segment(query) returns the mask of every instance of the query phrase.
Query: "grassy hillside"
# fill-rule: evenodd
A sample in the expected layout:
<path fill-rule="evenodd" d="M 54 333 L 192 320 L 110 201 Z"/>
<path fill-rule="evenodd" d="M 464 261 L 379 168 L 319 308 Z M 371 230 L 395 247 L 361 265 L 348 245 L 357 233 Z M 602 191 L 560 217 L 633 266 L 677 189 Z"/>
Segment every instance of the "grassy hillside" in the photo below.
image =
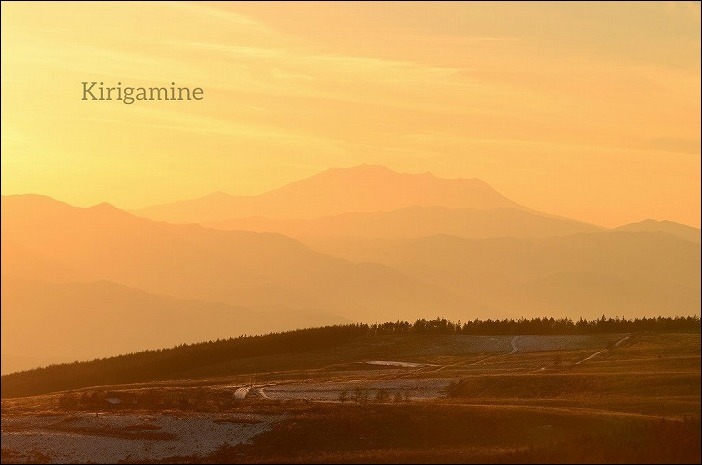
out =
<path fill-rule="evenodd" d="M 528 323 L 549 332 L 582 331 L 596 334 L 509 335 L 460 334 L 480 332 L 507 333 L 520 327 L 509 322 L 486 323 L 457 327 L 441 321 L 329 328 L 243 339 L 237 346 L 242 358 L 218 363 L 228 374 L 219 378 L 200 376 L 194 365 L 186 378 L 152 382 L 91 387 L 42 395 L 2 399 L 3 423 L 2 463 L 86 462 L 165 463 L 700 463 L 700 353 L 699 320 L 678 320 L 679 332 L 596 333 L 616 324 L 619 331 L 644 323 L 614 321 L 584 325 L 553 324 L 549 319 Z M 373 359 L 418 362 L 406 367 L 367 363 Z M 276 366 L 280 371 L 236 376 L 232 373 Z M 655 319 L 645 325 L 664 330 L 676 321 Z M 122 398 L 122 405 L 109 405 L 105 399 Z M 239 396 L 241 391 L 255 395 Z M 48 371 L 42 381 L 49 382 Z"/>
<path fill-rule="evenodd" d="M 381 359 L 415 356 L 462 356 L 484 352 L 509 352 L 512 348 L 506 338 L 501 342 L 494 337 L 486 343 L 483 338 L 488 336 L 533 334 L 538 335 L 579 335 L 647 331 L 700 333 L 700 321 L 698 317 L 625 320 L 603 318 L 598 320 L 574 322 L 570 320 L 538 319 L 527 320 L 475 321 L 459 324 L 442 319 L 432 320 L 418 320 L 414 323 L 402 322 L 369 325 L 363 324 L 332 326 L 270 334 L 263 336 L 241 337 L 180 346 L 169 349 L 142 352 L 86 362 L 58 365 L 2 376 L 2 397 L 17 397 L 91 386 L 180 379 L 201 379 L 211 377 L 308 369 L 316 369 L 368 359 Z M 546 347 L 528 349 L 528 344 L 522 341 L 522 350 L 531 352 L 550 349 Z M 602 340 L 603 347 L 614 342 Z"/>

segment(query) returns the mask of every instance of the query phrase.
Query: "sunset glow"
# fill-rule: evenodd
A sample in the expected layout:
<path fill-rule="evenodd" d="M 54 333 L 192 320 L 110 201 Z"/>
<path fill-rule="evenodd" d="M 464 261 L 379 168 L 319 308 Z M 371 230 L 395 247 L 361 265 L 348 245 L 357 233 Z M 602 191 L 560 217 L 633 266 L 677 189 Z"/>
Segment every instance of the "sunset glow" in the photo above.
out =
<path fill-rule="evenodd" d="M 202 196 L 218 191 L 242 195 L 258 194 L 333 167 L 350 167 L 365 163 L 381 164 L 399 172 L 430 172 L 444 178 L 481 178 L 507 197 L 535 209 L 610 227 L 648 218 L 665 219 L 700 227 L 700 6 L 698 2 L 604 3 L 334 3 L 318 4 L 258 3 L 137 3 L 125 8 L 112 3 L 2 3 L 2 194 L 40 193 L 83 207 L 106 201 L 126 210 Z M 203 100 L 134 102 L 80 100 L 84 80 L 138 87 L 177 85 L 204 89 Z"/>

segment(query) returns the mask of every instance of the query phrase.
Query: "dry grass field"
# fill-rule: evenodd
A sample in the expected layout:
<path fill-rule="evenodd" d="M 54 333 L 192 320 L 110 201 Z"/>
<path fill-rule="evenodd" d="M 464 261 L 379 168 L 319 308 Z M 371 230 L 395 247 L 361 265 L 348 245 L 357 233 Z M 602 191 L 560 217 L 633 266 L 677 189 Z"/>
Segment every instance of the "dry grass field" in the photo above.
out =
<path fill-rule="evenodd" d="M 287 356 L 292 368 L 219 377 L 209 377 L 93 387 L 2 400 L 2 463 L 53 462 L 213 462 L 217 463 L 256 462 L 368 462 L 392 463 L 409 462 L 501 463 L 516 462 L 619 462 L 700 463 L 700 335 L 633 333 L 586 336 L 455 336 L 384 338 Z M 255 365 L 255 360 L 244 359 L 237 363 Z"/>

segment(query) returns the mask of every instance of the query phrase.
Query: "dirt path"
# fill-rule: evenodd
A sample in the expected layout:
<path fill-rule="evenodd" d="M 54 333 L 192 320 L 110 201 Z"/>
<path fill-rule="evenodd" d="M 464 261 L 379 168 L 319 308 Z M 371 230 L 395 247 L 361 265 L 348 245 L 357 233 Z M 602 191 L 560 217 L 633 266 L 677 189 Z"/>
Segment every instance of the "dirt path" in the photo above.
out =
<path fill-rule="evenodd" d="M 578 365 L 593 358 L 602 353 L 606 352 L 608 350 L 603 350 L 594 353 L 587 357 L 575 363 L 575 365 Z"/>
<path fill-rule="evenodd" d="M 600 416 L 648 419 L 655 419 L 659 420 L 663 419 L 681 422 L 685 419 L 677 416 L 665 416 L 650 414 L 626 412 L 588 407 L 575 407 L 571 406 L 565 407 L 559 407 L 539 405 L 509 404 L 477 403 L 472 403 L 454 402 L 453 405 L 458 405 L 466 407 L 474 407 L 494 409 L 519 410 L 531 411 L 544 413 L 548 412 L 569 415 L 573 415 L 574 413 Z"/>
<path fill-rule="evenodd" d="M 258 396 L 263 399 L 270 399 L 270 398 L 265 391 L 266 388 L 278 386 L 278 385 L 282 383 L 273 382 L 269 383 L 256 385 L 251 386 L 251 387 Z"/>
<path fill-rule="evenodd" d="M 510 344 L 513 350 L 509 353 L 510 355 L 518 352 L 518 348 L 516 344 L 516 342 L 520 336 L 515 336 L 510 340 Z"/>
<path fill-rule="evenodd" d="M 600 351 L 596 352 L 585 358 L 576 362 L 575 365 L 579 365 L 582 363 L 592 359 L 600 354 L 610 351 L 612 349 L 605 349 Z M 631 332 L 625 336 L 614 344 L 614 347 L 617 347 L 632 336 Z"/>
<path fill-rule="evenodd" d="M 239 389 L 238 387 L 234 393 L 234 397 L 237 399 L 245 399 L 248 394 L 251 388 L 252 387 L 240 387 Z"/>
<path fill-rule="evenodd" d="M 444 369 L 459 366 L 472 366 L 477 365 L 485 361 L 499 356 L 505 353 L 499 354 L 500 353 L 486 356 L 477 360 L 468 363 L 464 360 L 456 363 L 440 366 L 431 372 L 436 372 L 444 370 Z M 510 340 L 510 344 L 512 349 L 507 355 L 511 355 L 517 353 L 519 349 L 516 344 L 516 343 L 520 336 L 515 336 Z"/>

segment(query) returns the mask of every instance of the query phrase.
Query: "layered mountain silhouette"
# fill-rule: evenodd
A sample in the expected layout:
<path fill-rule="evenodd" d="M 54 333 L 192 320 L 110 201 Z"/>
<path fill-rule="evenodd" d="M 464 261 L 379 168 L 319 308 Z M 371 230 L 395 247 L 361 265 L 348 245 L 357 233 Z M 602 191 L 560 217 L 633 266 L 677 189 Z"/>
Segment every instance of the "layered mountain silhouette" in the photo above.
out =
<path fill-rule="evenodd" d="M 23 279 L 68 282 L 81 279 L 81 274 L 68 264 L 47 255 L 43 254 L 12 241 L 3 239 L 1 247 L 1 270 L 2 276 L 10 276 Z"/>
<path fill-rule="evenodd" d="M 663 221 L 657 221 L 652 219 L 648 219 L 640 222 L 624 225 L 617 228 L 617 230 L 635 232 L 660 232 L 670 234 L 689 241 L 700 243 L 700 229 L 674 222 L 665 220 Z"/>
<path fill-rule="evenodd" d="M 311 247 L 355 261 L 371 261 L 385 264 L 423 281 L 439 285 L 477 301 L 486 301 L 499 308 L 501 315 L 516 316 L 534 314 L 581 316 L 596 319 L 601 313 L 651 316 L 700 314 L 700 244 L 660 232 L 634 232 L 606 231 L 568 236 L 534 239 L 516 238 L 469 239 L 440 235 L 413 240 L 359 240 L 346 238 L 309 240 Z"/>
<path fill-rule="evenodd" d="M 647 220 L 612 230 L 531 210 L 506 198 L 478 179 L 441 179 L 429 174 L 400 174 L 383 167 L 364 165 L 356 168 L 332 169 L 258 196 L 240 197 L 222 194 L 127 212 L 105 203 L 83 209 L 40 195 L 2 196 L 2 291 L 3 372 L 72 359 L 82 359 L 209 339 L 346 321 L 383 321 L 443 316 L 455 320 L 542 316 L 571 317 L 685 315 L 700 313 L 700 230 L 672 222 Z M 38 336 L 46 342 L 38 351 L 30 342 Z"/>
<path fill-rule="evenodd" d="M 222 193 L 216 193 L 202 198 L 156 206 L 133 211 L 137 215 L 153 219 L 182 223 L 202 223 L 257 216 L 276 218 L 314 218 L 351 212 L 389 211 L 412 206 L 440 206 L 452 208 L 465 208 L 482 209 L 503 207 L 524 208 L 500 194 L 486 183 L 478 179 L 440 179 L 429 173 L 419 174 L 400 174 L 380 165 L 363 165 L 353 168 L 332 168 L 316 175 L 257 196 L 235 196 Z"/>
<path fill-rule="evenodd" d="M 483 238 L 507 236 L 522 237 L 543 237 L 568 235 L 577 233 L 599 231 L 600 227 L 568 219 L 520 209 L 503 207 L 487 209 L 477 209 L 434 207 L 418 207 L 414 206 L 386 212 L 350 213 L 308 220 L 271 219 L 260 217 L 227 220 L 219 222 L 205 223 L 208 227 L 227 230 L 243 230 L 265 232 L 276 232 L 294 237 L 327 237 L 348 236 L 362 238 L 416 238 L 438 234 L 447 234 L 471 238 Z"/>
<path fill-rule="evenodd" d="M 2 234 L 33 254 L 47 256 L 67 265 L 84 280 L 105 280 L 163 295 L 181 298 L 220 302 L 247 307 L 274 306 L 278 307 L 315 309 L 360 319 L 377 318 L 404 313 L 414 316 L 439 309 L 452 313 L 469 303 L 431 285 L 420 282 L 384 265 L 368 263 L 358 264 L 315 252 L 294 240 L 278 234 L 215 230 L 196 225 L 177 225 L 140 218 L 105 204 L 90 208 L 77 208 L 42 196 L 9 196 L 2 199 Z"/>
<path fill-rule="evenodd" d="M 271 309 L 255 311 L 226 304 L 169 298 L 105 281 L 89 282 L 48 282 L 2 277 L 2 372 L 6 373 L 53 363 L 101 357 L 149 349 L 160 349 L 182 344 L 234 337 L 247 333 L 251 334 L 349 322 L 345 319 L 326 314 L 298 310 L 295 322 L 280 317 L 279 310 Z"/>

